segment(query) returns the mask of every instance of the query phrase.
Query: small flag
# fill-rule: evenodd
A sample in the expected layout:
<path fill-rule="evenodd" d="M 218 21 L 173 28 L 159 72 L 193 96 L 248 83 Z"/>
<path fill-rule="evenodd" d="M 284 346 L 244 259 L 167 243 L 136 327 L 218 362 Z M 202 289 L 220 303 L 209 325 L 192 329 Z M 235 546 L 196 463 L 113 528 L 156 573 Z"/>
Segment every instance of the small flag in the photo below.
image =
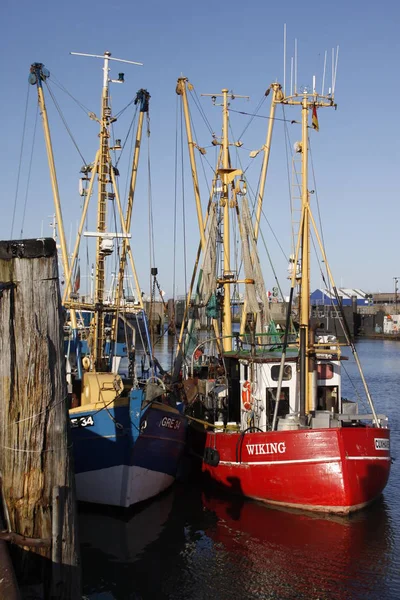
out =
<path fill-rule="evenodd" d="M 75 278 L 74 287 L 74 293 L 77 293 L 80 287 L 80 265 L 78 265 L 78 267 Z"/>
<path fill-rule="evenodd" d="M 315 104 L 314 104 L 312 112 L 312 127 L 317 131 L 319 131 L 319 124 L 317 114 L 317 110 Z"/>

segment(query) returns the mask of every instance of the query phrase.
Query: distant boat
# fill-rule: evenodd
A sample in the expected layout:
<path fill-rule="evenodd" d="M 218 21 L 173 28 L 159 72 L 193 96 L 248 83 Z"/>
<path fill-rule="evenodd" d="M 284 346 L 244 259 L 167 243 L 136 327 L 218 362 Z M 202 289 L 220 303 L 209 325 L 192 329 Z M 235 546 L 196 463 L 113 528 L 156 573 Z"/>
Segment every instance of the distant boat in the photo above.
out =
<path fill-rule="evenodd" d="M 197 338 L 192 319 L 187 322 L 186 336 L 181 332 L 176 374 L 182 369 L 185 379 L 193 453 L 200 457 L 203 472 L 210 479 L 237 494 L 280 506 L 327 512 L 346 514 L 365 507 L 382 493 L 388 480 L 391 463 L 388 418 L 376 412 L 367 384 L 360 370 L 369 410 L 361 412 L 357 403 L 342 398 L 341 375 L 342 352 L 336 337 L 317 335 L 315 327 L 310 327 L 310 229 L 319 244 L 328 279 L 341 311 L 341 303 L 311 211 L 308 172 L 310 112 L 316 129 L 317 109 L 335 106 L 333 94 L 323 95 L 307 91 L 289 96 L 285 95 L 280 84 L 274 82 L 270 87 L 272 102 L 258 195 L 252 208 L 247 199 L 251 188 L 244 172 L 231 164 L 230 146 L 240 147 L 242 142 L 228 140 L 230 102 L 237 96 L 226 89 L 212 97 L 214 104 L 219 101 L 223 112 L 222 136 L 212 140 L 220 149 L 205 223 L 201 217 L 200 198 L 196 196 L 203 259 L 195 294 L 190 290 L 188 313 L 198 310 L 206 311 L 212 329 L 204 342 Z M 278 330 L 270 316 L 269 303 L 257 249 L 257 243 L 275 110 L 278 105 L 300 107 L 302 139 L 295 144 L 294 180 L 297 192 L 297 240 L 289 260 L 290 293 L 285 326 Z M 245 302 L 240 332 L 233 331 L 231 299 L 244 286 Z M 179 78 L 177 90 L 187 110 L 186 78 Z M 341 313 L 341 319 L 348 343 L 359 366 L 358 356 Z M 190 152 L 195 194 L 198 187 L 194 155 Z M 293 318 L 294 294 L 297 288 L 299 303 Z M 187 120 L 189 151 L 192 144 L 189 118 Z M 231 247 L 235 249 L 235 262 L 231 261 Z"/>
<path fill-rule="evenodd" d="M 77 494 L 78 500 L 101 504 L 127 507 L 153 497 L 167 488 L 174 482 L 185 445 L 187 420 L 179 409 L 173 389 L 158 378 L 149 337 L 145 340 L 149 359 L 149 379 L 140 382 L 136 376 L 135 339 L 131 320 L 147 323 L 138 284 L 138 306 L 126 306 L 123 289 L 126 266 L 130 262 L 136 282 L 138 282 L 129 243 L 133 200 L 144 116 L 148 113 L 150 95 L 142 88 L 133 100 L 139 109 L 135 149 L 133 157 L 130 191 L 125 215 L 123 215 L 116 178 L 119 172 L 111 157 L 111 150 L 122 149 L 119 139 L 110 149 L 111 125 L 115 120 L 109 101 L 109 62 L 117 60 L 108 51 L 102 56 L 104 73 L 100 117 L 90 114 L 100 125 L 100 145 L 93 163 L 82 167 L 81 194 L 84 200 L 77 241 L 71 259 L 67 251 L 43 89 L 50 74 L 43 64 L 35 63 L 31 66 L 30 83 L 37 86 L 39 102 L 43 120 L 57 220 L 64 274 L 66 281 L 63 304 L 68 316 L 65 326 L 68 388 L 71 403 L 70 416 L 74 453 Z M 96 250 L 93 299 L 79 297 L 80 274 L 77 260 L 82 233 L 88 214 L 87 210 L 96 179 L 97 183 L 97 229 L 88 235 L 96 240 Z M 112 298 L 107 298 L 105 291 L 106 260 L 112 256 L 117 242 L 119 267 L 117 284 Z M 107 204 L 111 201 L 119 214 L 118 225 L 116 216 L 111 221 L 115 230 L 107 231 Z M 126 373 L 118 372 L 122 359 L 128 362 L 129 367 Z M 127 335 L 121 341 L 121 322 Z M 117 82 L 123 84 L 124 74 L 120 73 Z"/>

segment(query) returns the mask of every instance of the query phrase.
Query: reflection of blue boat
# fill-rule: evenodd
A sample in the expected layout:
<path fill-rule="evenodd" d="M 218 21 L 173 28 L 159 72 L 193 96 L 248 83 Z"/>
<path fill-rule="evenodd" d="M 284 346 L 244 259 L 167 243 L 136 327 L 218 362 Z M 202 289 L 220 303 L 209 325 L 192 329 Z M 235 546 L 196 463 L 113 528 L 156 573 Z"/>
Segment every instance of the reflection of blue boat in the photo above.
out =
<path fill-rule="evenodd" d="M 183 451 L 186 432 L 186 420 L 178 410 L 173 388 L 168 389 L 157 377 L 144 308 L 129 243 L 132 208 L 143 123 L 150 99 L 147 90 L 140 90 L 134 102 L 137 107 L 137 130 L 127 208 L 124 216 L 116 178 L 119 174 L 116 160 L 113 164 L 110 145 L 112 117 L 109 96 L 109 67 L 110 53 L 105 52 L 101 116 L 95 118 L 100 124 L 100 146 L 93 163 L 83 165 L 80 191 L 84 199 L 78 236 L 72 256 L 68 255 L 62 219 L 42 86 L 50 74 L 40 62 L 31 66 L 30 82 L 37 85 L 40 108 L 43 116 L 65 280 L 63 303 L 67 316 L 64 328 L 68 391 L 71 403 L 70 414 L 78 500 L 126 507 L 154 496 L 164 490 L 174 481 Z M 84 224 L 93 225 L 93 230 L 84 232 L 87 237 L 95 239 L 96 253 L 91 300 L 79 296 L 80 278 L 79 250 Z M 135 370 L 135 322 L 150 363 L 146 373 L 151 379 L 139 382 Z M 111 297 L 107 297 L 105 286 L 107 260 L 113 253 L 117 249 L 119 263 L 115 286 Z M 127 264 L 131 265 L 136 287 L 137 307 L 123 298 Z M 97 212 L 94 224 L 89 222 L 91 215 L 88 207 L 97 180 Z M 119 224 L 116 217 L 107 220 L 107 207 L 110 199 L 119 212 Z M 115 140 L 114 150 L 122 150 L 120 140 Z M 117 83 L 124 83 L 124 74 L 120 73 Z M 124 373 L 119 369 L 123 360 L 125 364 Z"/>

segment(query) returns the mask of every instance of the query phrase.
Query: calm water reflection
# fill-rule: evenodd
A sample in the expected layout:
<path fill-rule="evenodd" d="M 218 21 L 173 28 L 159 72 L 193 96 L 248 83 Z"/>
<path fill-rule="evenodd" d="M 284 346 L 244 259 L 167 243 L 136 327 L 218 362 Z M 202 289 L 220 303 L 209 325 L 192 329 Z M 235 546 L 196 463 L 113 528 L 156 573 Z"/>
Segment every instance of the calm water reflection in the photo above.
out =
<path fill-rule="evenodd" d="M 207 493 L 192 485 L 178 484 L 168 493 L 127 515 L 110 511 L 95 512 L 81 509 L 80 518 L 80 531 L 85 595 L 91 599 L 161 600 L 234 599 L 387 600 L 397 600 L 400 596 L 400 479 L 396 461 L 383 498 L 367 509 L 348 518 L 322 517 L 299 512 L 271 509 L 258 503 Z M 378 411 L 389 414 L 392 432 L 392 452 L 395 458 L 399 450 L 400 342 L 363 341 L 357 345 Z M 355 398 L 355 390 L 344 376 L 344 396 Z M 164 343 L 163 365 L 169 366 L 170 350 L 167 337 Z M 350 362 L 345 365 L 361 392 L 355 368 Z"/>

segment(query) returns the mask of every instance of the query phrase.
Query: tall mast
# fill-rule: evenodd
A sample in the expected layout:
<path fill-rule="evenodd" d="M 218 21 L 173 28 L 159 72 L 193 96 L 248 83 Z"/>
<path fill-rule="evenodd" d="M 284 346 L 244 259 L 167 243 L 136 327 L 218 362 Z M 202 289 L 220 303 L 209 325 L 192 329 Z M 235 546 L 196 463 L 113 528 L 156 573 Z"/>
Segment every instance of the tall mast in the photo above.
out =
<path fill-rule="evenodd" d="M 223 197 L 222 201 L 223 207 L 223 250 L 224 278 L 229 276 L 231 270 L 230 263 L 230 231 L 229 208 L 229 193 L 227 171 L 229 168 L 229 153 L 228 130 L 229 117 L 228 106 L 228 89 L 224 88 L 222 91 L 223 105 L 223 135 L 222 144 L 223 166 L 224 171 L 223 178 Z M 232 349 L 232 333 L 232 322 L 230 296 L 230 283 L 228 279 L 224 286 L 224 293 L 223 316 L 222 327 L 223 345 L 224 351 L 231 351 Z"/>
<path fill-rule="evenodd" d="M 109 60 L 132 64 L 141 65 L 141 63 L 111 57 L 111 53 L 106 51 L 103 56 L 72 52 L 70 54 L 103 59 L 103 82 L 101 102 L 100 129 L 100 141 L 98 165 L 98 192 L 97 205 L 96 258 L 96 268 L 94 292 L 94 303 L 95 307 L 94 322 L 93 367 L 98 371 L 105 369 L 104 358 L 104 316 L 103 311 L 105 284 L 105 258 L 108 252 L 103 249 L 104 236 L 106 232 L 107 214 L 107 184 L 113 182 L 114 178 L 113 167 L 111 163 L 109 141 L 110 135 L 109 131 L 111 123 L 115 120 L 112 116 L 109 104 L 109 83 L 124 83 L 124 74 L 120 72 L 118 80 L 109 80 Z M 111 237 L 126 237 L 125 222 L 120 222 L 125 232 L 123 235 L 111 234 Z"/>
<path fill-rule="evenodd" d="M 108 165 L 109 143 L 109 127 L 111 112 L 109 105 L 109 60 L 110 52 L 105 52 L 104 56 L 103 77 L 103 84 L 101 105 L 100 128 L 100 151 L 98 173 L 98 198 L 97 231 L 99 235 L 106 231 L 106 192 L 107 180 L 109 173 Z M 94 300 L 98 308 L 102 307 L 104 299 L 105 271 L 105 257 L 101 250 L 102 238 L 98 235 L 96 243 L 96 268 Z M 94 345 L 94 350 L 93 357 L 96 370 L 103 370 L 102 360 L 104 340 L 104 319 L 101 309 L 95 318 Z"/>
<path fill-rule="evenodd" d="M 50 75 L 50 72 L 46 69 L 42 63 L 32 63 L 30 71 L 29 81 L 32 85 L 36 84 L 38 93 L 38 101 L 42 118 L 45 140 L 46 150 L 47 154 L 56 215 L 56 220 L 58 228 L 64 273 L 67 283 L 66 293 L 69 296 L 71 288 L 68 253 L 63 223 L 60 198 L 50 132 L 46 107 L 42 84 Z M 75 311 L 71 310 L 70 316 L 73 330 L 76 331 L 77 325 Z"/>
<path fill-rule="evenodd" d="M 285 104 L 301 106 L 302 112 L 302 138 L 299 150 L 301 154 L 302 167 L 301 172 L 301 223 L 299 234 L 298 247 L 300 251 L 301 263 L 300 296 L 300 345 L 299 349 L 300 371 L 300 415 L 303 416 L 311 410 L 312 404 L 312 395 L 310 355 L 313 351 L 313 341 L 310 335 L 310 217 L 311 213 L 309 201 L 308 178 L 308 148 L 309 112 L 311 108 L 316 111 L 317 107 L 328 107 L 335 106 L 333 93 L 326 96 L 317 94 L 314 85 L 312 93 L 305 90 L 301 98 L 295 91 L 295 95 L 284 97 L 279 101 Z M 298 251 L 296 249 L 295 268 L 297 263 Z"/>
<path fill-rule="evenodd" d="M 310 254 L 309 205 L 308 176 L 308 121 L 309 107 L 307 95 L 305 93 L 302 102 L 302 142 L 301 146 L 302 162 L 302 210 L 304 215 L 303 224 L 301 252 L 301 269 L 302 275 L 301 280 L 300 303 L 300 416 L 306 415 L 306 405 L 309 404 L 309 379 L 308 375 L 309 371 L 309 344 L 310 340 L 309 331 L 310 307 Z"/>
<path fill-rule="evenodd" d="M 221 90 L 221 94 L 202 94 L 202 96 L 210 96 L 216 106 L 216 97 L 222 97 L 223 124 L 222 140 L 220 144 L 222 153 L 222 168 L 217 170 L 222 180 L 223 190 L 220 203 L 223 209 L 222 235 L 223 239 L 223 268 L 222 281 L 224 292 L 222 318 L 222 344 L 224 352 L 230 352 L 232 349 L 232 321 L 230 297 L 230 285 L 235 282 L 231 272 L 230 259 L 230 220 L 229 210 L 230 206 L 229 195 L 229 187 L 237 175 L 242 175 L 242 170 L 231 168 L 230 164 L 228 126 L 229 128 L 229 116 L 228 89 L 225 88 Z M 248 99 L 248 96 L 235 95 L 231 98 L 244 98 Z"/>

